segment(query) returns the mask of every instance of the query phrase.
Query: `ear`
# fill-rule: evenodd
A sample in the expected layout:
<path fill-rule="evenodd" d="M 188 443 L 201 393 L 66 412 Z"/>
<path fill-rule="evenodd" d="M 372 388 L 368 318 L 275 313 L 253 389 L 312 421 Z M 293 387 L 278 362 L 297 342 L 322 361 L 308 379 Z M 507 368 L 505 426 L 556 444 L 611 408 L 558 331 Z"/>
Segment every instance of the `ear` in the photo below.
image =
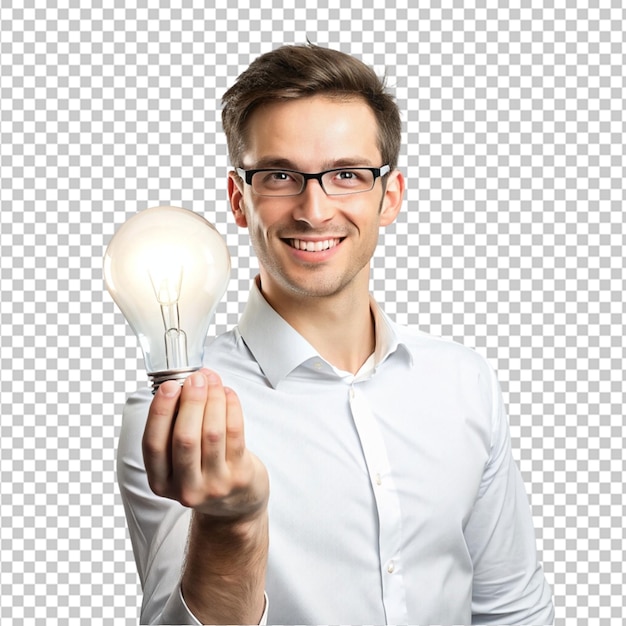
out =
<path fill-rule="evenodd" d="M 244 209 L 243 188 L 243 181 L 235 171 L 230 171 L 228 176 L 228 194 L 232 212 L 234 216 L 236 224 L 241 227 L 247 227 L 247 221 Z"/>
<path fill-rule="evenodd" d="M 403 202 L 405 190 L 405 180 L 402 174 L 399 170 L 395 169 L 389 174 L 385 191 L 381 205 L 380 218 L 380 226 L 387 226 L 394 222 L 400 211 Z"/>

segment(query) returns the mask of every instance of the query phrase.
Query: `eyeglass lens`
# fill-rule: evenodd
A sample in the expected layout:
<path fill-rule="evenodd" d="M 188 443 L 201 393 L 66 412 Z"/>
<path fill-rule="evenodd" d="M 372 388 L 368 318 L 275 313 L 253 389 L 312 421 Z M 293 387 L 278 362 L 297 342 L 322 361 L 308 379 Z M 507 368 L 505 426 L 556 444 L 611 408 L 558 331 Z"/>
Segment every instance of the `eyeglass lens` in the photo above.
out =
<path fill-rule="evenodd" d="M 304 189 L 308 177 L 298 172 L 278 170 L 256 172 L 252 179 L 253 190 L 260 195 L 279 196 L 299 195 Z M 371 170 L 355 168 L 328 171 L 317 177 L 320 181 L 325 192 L 329 195 L 342 195 L 367 191 L 373 188 L 375 177 Z"/>

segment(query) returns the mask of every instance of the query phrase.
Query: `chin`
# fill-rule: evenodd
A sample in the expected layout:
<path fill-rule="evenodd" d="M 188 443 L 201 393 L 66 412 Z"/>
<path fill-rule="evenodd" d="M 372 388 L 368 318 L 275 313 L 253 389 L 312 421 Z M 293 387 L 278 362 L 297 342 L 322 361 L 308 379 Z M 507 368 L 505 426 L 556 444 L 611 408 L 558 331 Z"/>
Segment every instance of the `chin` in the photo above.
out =
<path fill-rule="evenodd" d="M 352 282 L 338 279 L 329 280 L 310 278 L 306 280 L 299 281 L 291 279 L 286 279 L 283 284 L 293 293 L 300 296 L 313 298 L 330 297 L 334 296 L 340 293 Z"/>

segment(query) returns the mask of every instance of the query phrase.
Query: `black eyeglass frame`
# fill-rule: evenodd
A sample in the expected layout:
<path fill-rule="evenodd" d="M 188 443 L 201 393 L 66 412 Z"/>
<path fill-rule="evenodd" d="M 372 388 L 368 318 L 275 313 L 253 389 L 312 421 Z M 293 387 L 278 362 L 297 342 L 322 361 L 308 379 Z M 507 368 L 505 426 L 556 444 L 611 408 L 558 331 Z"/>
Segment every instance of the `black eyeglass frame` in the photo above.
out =
<path fill-rule="evenodd" d="M 295 197 L 303 193 L 309 180 L 313 179 L 317 180 L 325 194 L 329 196 L 351 195 L 371 191 L 374 187 L 376 180 L 388 174 L 391 170 L 390 165 L 386 164 L 379 168 L 369 167 L 344 167 L 334 168 L 316 173 L 307 173 L 294 170 L 279 168 L 266 168 L 245 170 L 236 166 L 235 171 L 248 185 L 252 186 L 252 179 L 255 174 L 263 172 L 280 172 L 296 174 L 302 177 L 302 186 L 299 192 L 294 194 L 280 194 L 272 195 L 255 193 L 264 197 Z M 373 175 L 372 185 L 369 189 L 365 189 L 356 191 L 348 191 L 341 193 L 328 193 L 324 187 L 322 177 L 328 173 L 344 171 L 356 171 L 370 171 Z"/>

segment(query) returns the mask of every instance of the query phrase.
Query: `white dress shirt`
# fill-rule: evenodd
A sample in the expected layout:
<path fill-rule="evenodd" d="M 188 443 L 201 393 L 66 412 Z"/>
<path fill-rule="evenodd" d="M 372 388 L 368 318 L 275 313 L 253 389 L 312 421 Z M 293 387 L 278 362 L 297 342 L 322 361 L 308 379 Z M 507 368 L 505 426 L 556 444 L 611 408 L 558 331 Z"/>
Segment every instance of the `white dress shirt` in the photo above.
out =
<path fill-rule="evenodd" d="M 269 605 L 265 618 L 269 624 L 550 624 L 553 619 L 551 594 L 536 555 L 534 529 L 521 478 L 511 454 L 508 425 L 497 381 L 485 361 L 469 348 L 395 325 L 372 300 L 376 331 L 376 351 L 356 375 L 337 370 L 267 304 L 255 284 L 238 327 L 214 340 L 206 349 L 205 365 L 219 373 L 225 384 L 237 391 L 244 410 L 247 446 L 266 464 L 270 478 L 270 542 L 266 586 Z M 152 395 L 147 388 L 130 397 L 125 409 L 118 453 L 118 476 L 136 561 L 144 593 L 141 623 L 199 623 L 184 605 L 179 584 L 190 520 L 189 510 L 174 501 L 154 496 L 147 483 L 140 443 Z"/>

